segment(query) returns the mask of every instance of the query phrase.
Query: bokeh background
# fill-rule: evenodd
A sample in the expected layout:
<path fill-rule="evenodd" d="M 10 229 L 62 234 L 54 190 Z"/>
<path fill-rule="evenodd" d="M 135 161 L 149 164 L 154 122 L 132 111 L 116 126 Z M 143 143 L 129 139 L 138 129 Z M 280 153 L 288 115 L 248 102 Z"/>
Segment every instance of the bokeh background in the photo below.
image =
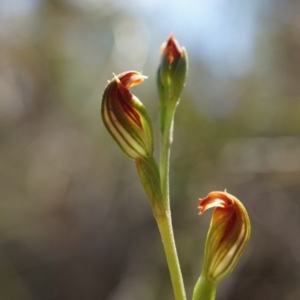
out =
<path fill-rule="evenodd" d="M 102 91 L 111 76 L 130 69 L 141 71 L 150 78 L 132 91 L 146 106 L 152 119 L 158 143 L 158 105 L 155 76 L 160 58 L 160 45 L 173 32 L 189 54 L 190 67 L 187 83 L 177 112 L 171 162 L 171 199 L 176 240 L 189 300 L 202 266 L 204 242 L 211 215 L 198 216 L 197 200 L 213 190 L 227 190 L 238 197 L 248 209 L 252 223 L 252 238 L 234 273 L 219 285 L 217 300 L 293 300 L 300 299 L 300 19 L 300 2 L 292 0 L 189 0 L 179 1 L 139 0 L 0 0 L 0 290 L 0 300 L 147 300 L 174 299 L 159 235 L 146 197 L 139 183 L 134 164 L 123 155 L 104 128 L 99 114 Z"/>

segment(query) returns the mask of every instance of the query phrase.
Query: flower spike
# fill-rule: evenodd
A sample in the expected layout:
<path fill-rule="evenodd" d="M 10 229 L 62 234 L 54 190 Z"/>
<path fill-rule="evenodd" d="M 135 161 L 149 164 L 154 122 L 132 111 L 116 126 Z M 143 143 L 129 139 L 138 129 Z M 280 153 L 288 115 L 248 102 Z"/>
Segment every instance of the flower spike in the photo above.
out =
<path fill-rule="evenodd" d="M 214 207 L 214 209 L 206 241 L 204 265 L 203 268 L 202 275 L 212 282 L 217 283 L 231 273 L 238 261 L 249 239 L 251 230 L 250 221 L 246 209 L 238 199 L 225 191 L 226 192 L 212 192 L 205 198 L 199 200 L 199 214 L 203 214 L 208 209 Z"/>
<path fill-rule="evenodd" d="M 128 91 L 130 87 L 141 83 L 147 77 L 136 71 L 130 71 L 119 74 L 118 76 L 114 75 L 114 77 L 106 86 L 102 99 L 101 113 L 103 121 L 107 129 L 112 136 L 126 155 L 135 160 L 138 158 L 146 158 L 151 156 L 153 152 L 153 137 L 151 121 L 143 104 L 139 100 L 139 99 Z"/>

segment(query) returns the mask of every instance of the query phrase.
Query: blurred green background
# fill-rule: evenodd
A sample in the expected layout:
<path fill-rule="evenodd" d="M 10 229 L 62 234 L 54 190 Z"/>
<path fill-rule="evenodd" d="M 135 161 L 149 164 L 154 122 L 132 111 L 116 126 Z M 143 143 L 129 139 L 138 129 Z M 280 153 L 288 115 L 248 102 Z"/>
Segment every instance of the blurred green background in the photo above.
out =
<path fill-rule="evenodd" d="M 190 66 L 187 84 L 177 111 L 171 161 L 171 189 L 173 220 L 179 255 L 189 299 L 201 269 L 205 237 L 209 224 L 211 212 L 198 216 L 198 198 L 206 196 L 212 190 L 227 190 L 241 200 L 248 210 L 252 223 L 252 235 L 249 245 L 233 274 L 219 285 L 217 300 L 291 300 L 300 299 L 300 74 L 300 2 L 291 0 L 222 0 L 183 1 L 133 0 L 0 0 L 0 300 L 7 300 L 146 300 L 173 299 L 171 285 L 159 235 L 146 197 L 139 183 L 134 164 L 123 155 L 105 129 L 100 118 L 100 103 L 103 89 L 112 75 L 131 69 L 143 72 L 149 79 L 131 91 L 147 106 L 157 134 L 158 104 L 155 77 L 160 57 L 160 45 L 173 32 L 181 44 L 187 48 Z"/>

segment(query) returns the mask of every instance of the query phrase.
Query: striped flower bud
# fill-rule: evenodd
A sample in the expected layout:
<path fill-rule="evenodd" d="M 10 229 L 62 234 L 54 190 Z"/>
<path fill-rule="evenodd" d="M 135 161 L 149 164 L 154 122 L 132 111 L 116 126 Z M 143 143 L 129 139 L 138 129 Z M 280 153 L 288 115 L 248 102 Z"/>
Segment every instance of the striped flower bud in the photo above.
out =
<path fill-rule="evenodd" d="M 151 120 L 150 119 L 143 104 L 140 102 L 138 98 L 129 92 L 130 87 L 141 83 L 147 77 L 135 71 L 128 71 L 115 76 L 108 84 L 105 89 L 102 99 L 101 113 L 103 121 L 107 129 L 112 136 L 126 155 L 133 159 L 150 157 L 153 152 L 153 137 Z"/>
<path fill-rule="evenodd" d="M 223 279 L 231 273 L 238 261 L 249 239 L 251 230 L 250 221 L 246 209 L 238 199 L 226 192 L 212 192 L 205 198 L 199 199 L 200 203 L 199 202 L 200 215 L 210 208 L 215 207 L 213 213 L 209 230 L 206 241 L 204 264 L 203 267 L 202 275 L 209 280 L 216 283 Z"/>

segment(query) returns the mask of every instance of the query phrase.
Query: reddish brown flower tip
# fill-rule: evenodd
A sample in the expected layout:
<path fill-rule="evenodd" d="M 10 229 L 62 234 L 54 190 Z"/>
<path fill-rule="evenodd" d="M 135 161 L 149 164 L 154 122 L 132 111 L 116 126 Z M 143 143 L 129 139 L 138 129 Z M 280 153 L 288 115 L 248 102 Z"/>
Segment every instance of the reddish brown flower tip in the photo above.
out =
<path fill-rule="evenodd" d="M 116 81 L 118 85 L 118 86 L 122 85 L 127 89 L 135 85 L 137 85 L 143 82 L 147 77 L 136 71 L 129 71 L 119 74 L 118 76 L 114 75 Z"/>
<path fill-rule="evenodd" d="M 246 209 L 238 199 L 225 191 L 226 192 L 212 192 L 205 198 L 199 200 L 199 214 L 203 214 L 207 209 L 215 207 L 214 209 L 206 242 L 205 257 L 203 271 L 207 278 L 212 281 L 217 282 L 229 275 L 235 266 L 239 259 L 249 239 L 251 230 L 250 221 Z"/>
<path fill-rule="evenodd" d="M 173 64 L 171 63 L 175 60 L 173 59 L 177 59 L 181 57 L 183 53 L 183 51 L 178 42 L 173 34 L 162 44 L 161 49 L 161 51 L 162 55 L 166 55 L 167 56 L 167 60 L 169 64 Z"/>
<path fill-rule="evenodd" d="M 206 210 L 213 207 L 217 207 L 229 210 L 233 209 L 232 205 L 233 207 L 234 199 L 238 200 L 233 196 L 229 194 L 225 191 L 226 192 L 211 192 L 206 198 L 200 199 L 199 200 L 199 206 L 198 208 L 200 209 L 199 214 L 203 214 Z"/>

